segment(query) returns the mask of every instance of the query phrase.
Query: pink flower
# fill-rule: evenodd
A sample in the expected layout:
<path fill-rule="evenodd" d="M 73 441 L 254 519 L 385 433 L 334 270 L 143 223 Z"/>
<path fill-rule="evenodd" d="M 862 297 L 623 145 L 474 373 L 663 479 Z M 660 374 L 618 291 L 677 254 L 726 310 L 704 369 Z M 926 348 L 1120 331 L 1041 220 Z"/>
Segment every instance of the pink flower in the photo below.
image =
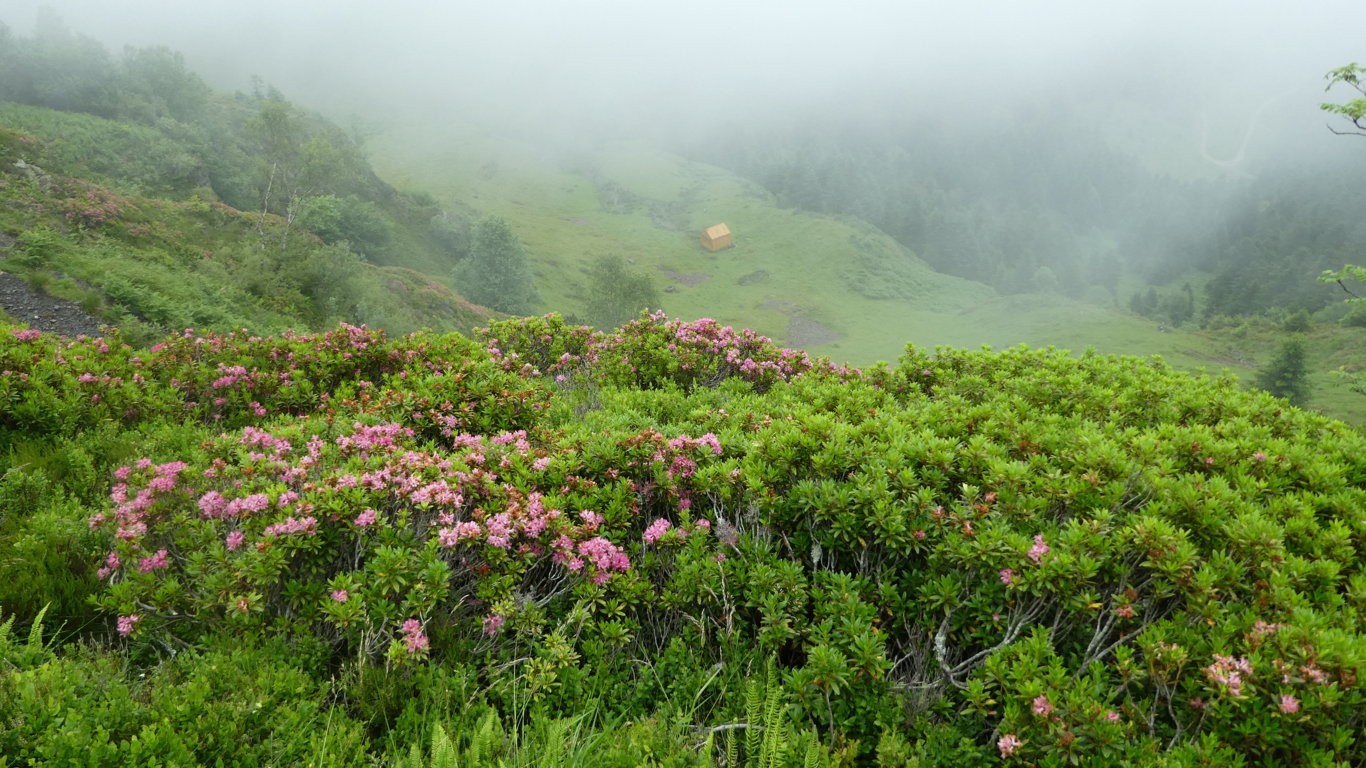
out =
<path fill-rule="evenodd" d="M 377 514 L 375 510 L 371 509 L 366 509 L 357 516 L 353 522 L 356 527 L 361 528 L 365 528 L 375 523 L 377 519 Z"/>
<path fill-rule="evenodd" d="M 659 518 L 652 523 L 645 531 L 643 536 L 645 543 L 652 544 L 656 542 L 669 531 L 672 525 L 667 519 Z"/>
<path fill-rule="evenodd" d="M 1036 563 L 1041 562 L 1042 558 L 1051 551 L 1051 548 L 1046 544 L 1042 535 L 1034 535 L 1034 544 L 1028 552 L 1028 556 Z"/>
<path fill-rule="evenodd" d="M 1209 681 L 1226 689 L 1229 695 L 1236 697 L 1241 697 L 1244 675 L 1251 677 L 1253 670 L 1250 662 L 1245 657 L 1235 658 L 1215 654 L 1215 661 L 1204 669 L 1204 673 Z"/>
<path fill-rule="evenodd" d="M 408 653 L 413 654 L 424 652 L 429 649 L 429 641 L 422 629 L 421 622 L 415 618 L 406 620 L 402 626 L 403 638 Z"/>
<path fill-rule="evenodd" d="M 1043 717 L 1047 717 L 1053 712 L 1054 708 L 1046 694 L 1041 694 L 1032 701 L 1032 710 L 1036 716 Z"/>
<path fill-rule="evenodd" d="M 347 590 L 341 589 L 331 591 L 331 599 L 338 603 L 344 603 L 348 601 L 349 597 Z"/>
<path fill-rule="evenodd" d="M 531 467 L 538 472 L 544 471 L 548 468 L 551 462 L 550 457 L 544 457 L 534 460 Z"/>
<path fill-rule="evenodd" d="M 1002 758 L 1010 757 L 1023 743 L 1015 734 L 1007 734 L 999 738 L 997 742 L 998 749 Z"/>
<path fill-rule="evenodd" d="M 999 577 L 1002 583 L 1008 586 L 1012 584 L 1014 580 L 1013 570 L 1009 568 L 1007 568 L 1000 570 Z"/>
<path fill-rule="evenodd" d="M 1300 709 L 1300 703 L 1293 695 L 1281 695 L 1279 698 L 1279 708 L 1282 713 L 1289 714 L 1296 714 Z"/>
<path fill-rule="evenodd" d="M 499 614 L 491 614 L 484 619 L 483 624 L 483 631 L 486 635 L 493 636 L 499 632 L 505 621 L 505 617 Z"/>
<path fill-rule="evenodd" d="M 148 573 L 165 568 L 169 565 L 167 549 L 160 549 L 154 555 L 140 559 L 138 566 L 140 572 L 144 573 Z"/>
<path fill-rule="evenodd" d="M 120 636 L 127 637 L 134 631 L 141 618 L 138 614 L 132 614 L 127 616 L 120 616 L 117 621 L 117 631 Z"/>
<path fill-rule="evenodd" d="M 1116 723 L 1120 721 L 1120 716 L 1117 712 L 1109 711 L 1106 715 L 1106 720 L 1112 723 Z"/>
<path fill-rule="evenodd" d="M 300 533 L 307 535 L 315 535 L 317 522 L 314 517 L 309 516 L 301 518 L 288 517 L 282 522 L 269 526 L 263 531 L 263 535 L 268 538 L 274 538 L 278 536 Z"/>
<path fill-rule="evenodd" d="M 245 534 L 239 530 L 235 530 L 228 534 L 225 541 L 226 546 L 229 551 L 235 551 L 245 542 Z"/>

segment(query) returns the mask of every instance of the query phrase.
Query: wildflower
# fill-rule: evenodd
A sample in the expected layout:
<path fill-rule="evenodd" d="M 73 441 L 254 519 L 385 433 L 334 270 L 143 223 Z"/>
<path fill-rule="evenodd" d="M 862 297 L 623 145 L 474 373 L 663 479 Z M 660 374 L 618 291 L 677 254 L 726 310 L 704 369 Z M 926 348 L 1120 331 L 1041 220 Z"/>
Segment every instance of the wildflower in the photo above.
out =
<path fill-rule="evenodd" d="M 117 621 L 117 631 L 120 636 L 127 637 L 134 631 L 141 618 L 137 613 L 125 616 L 120 616 Z"/>
<path fill-rule="evenodd" d="M 1106 720 L 1112 723 L 1116 723 L 1120 721 L 1120 716 L 1117 712 L 1113 711 L 1109 711 L 1106 715 Z"/>
<path fill-rule="evenodd" d="M 165 568 L 169 565 L 167 549 L 160 549 L 154 555 L 140 559 L 138 566 L 140 572 L 144 573 L 148 573 Z"/>
<path fill-rule="evenodd" d="M 348 601 L 349 597 L 348 591 L 343 589 L 338 589 L 331 592 L 331 599 L 338 603 L 344 603 Z"/>
<path fill-rule="evenodd" d="M 316 534 L 317 520 L 313 517 L 309 516 L 301 518 L 288 517 L 285 521 L 268 526 L 263 532 L 264 537 L 273 538 L 278 536 L 299 533 L 310 535 Z"/>
<path fill-rule="evenodd" d="M 1028 552 L 1028 556 L 1036 563 L 1041 562 L 1042 558 L 1049 553 L 1052 549 L 1045 543 L 1043 535 L 1039 534 L 1034 536 L 1033 545 Z"/>
<path fill-rule="evenodd" d="M 424 652 L 429 649 L 429 640 L 423 632 L 421 622 L 415 618 L 406 620 L 402 625 L 403 639 L 408 653 L 413 654 Z"/>
<path fill-rule="evenodd" d="M 1036 716 L 1043 717 L 1047 717 L 1053 712 L 1054 708 L 1046 694 L 1041 694 L 1032 701 L 1032 710 Z"/>
<path fill-rule="evenodd" d="M 225 540 L 226 547 L 230 551 L 235 551 L 245 542 L 245 535 L 241 530 L 236 530 L 229 533 Z"/>
<path fill-rule="evenodd" d="M 656 542 L 669 531 L 672 525 L 667 519 L 659 518 L 652 523 L 645 531 L 643 536 L 644 540 L 647 544 L 652 544 Z"/>
<path fill-rule="evenodd" d="M 361 528 L 365 528 L 375 523 L 377 519 L 377 514 L 375 510 L 367 508 L 355 518 L 353 522 L 356 527 Z"/>
<path fill-rule="evenodd" d="M 1012 584 L 1014 580 L 1013 570 L 1009 568 L 1006 568 L 999 571 L 999 576 L 1002 583 L 1008 586 Z"/>
<path fill-rule="evenodd" d="M 505 616 L 498 614 L 491 614 L 484 619 L 483 624 L 483 631 L 486 635 L 493 636 L 499 632 L 505 621 Z"/>
<path fill-rule="evenodd" d="M 1252 676 L 1252 664 L 1245 658 L 1235 658 L 1228 656 L 1214 655 L 1215 662 L 1205 668 L 1204 673 L 1207 679 L 1227 690 L 1228 694 L 1234 697 L 1240 697 L 1242 693 L 1243 675 Z"/>
<path fill-rule="evenodd" d="M 1279 697 L 1279 708 L 1282 713 L 1289 714 L 1294 714 L 1298 712 L 1300 708 L 1300 702 L 1294 696 L 1286 694 Z"/>
<path fill-rule="evenodd" d="M 1257 451 L 1252 456 L 1253 460 L 1259 463 L 1264 463 L 1267 459 L 1267 455 L 1261 451 Z"/>
<path fill-rule="evenodd" d="M 549 466 L 551 462 L 550 457 L 541 457 L 532 462 L 532 469 L 539 472 L 545 471 Z"/>
<path fill-rule="evenodd" d="M 1002 758 L 1010 757 L 1024 743 L 1014 734 L 1007 734 L 998 739 L 997 743 L 998 749 Z"/>

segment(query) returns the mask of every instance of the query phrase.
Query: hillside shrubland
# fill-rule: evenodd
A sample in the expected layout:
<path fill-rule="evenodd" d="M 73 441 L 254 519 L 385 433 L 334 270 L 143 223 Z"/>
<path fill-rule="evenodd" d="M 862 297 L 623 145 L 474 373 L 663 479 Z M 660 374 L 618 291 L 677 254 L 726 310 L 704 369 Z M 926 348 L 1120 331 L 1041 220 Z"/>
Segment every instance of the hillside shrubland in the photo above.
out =
<path fill-rule="evenodd" d="M 114 58 L 90 39 L 58 33 L 24 39 L 0 30 L 0 242 L 0 269 L 25 276 L 38 289 L 78 301 L 139 342 L 186 327 L 278 333 L 290 328 L 327 328 L 341 321 L 367 324 L 402 333 L 422 328 L 469 331 L 494 314 L 463 299 L 449 283 L 453 268 L 467 255 L 469 227 L 465 211 L 440 209 L 430 197 L 400 192 L 381 180 L 370 167 L 361 142 L 336 125 L 291 103 L 281 93 L 258 82 L 251 93 L 215 93 L 173 53 L 164 49 L 131 49 Z"/>
<path fill-rule="evenodd" d="M 494 323 L 476 338 L 425 333 L 400 338 L 349 325 L 313 335 L 175 334 L 144 350 L 110 339 L 66 339 L 11 326 L 0 330 L 0 552 L 0 753 L 20 764 L 164 762 L 529 765 L 547 754 L 558 765 L 1348 765 L 1360 751 L 1366 596 L 1366 438 L 1348 427 L 1221 378 L 1191 377 L 1156 360 L 1017 348 L 1000 352 L 908 349 L 896 365 L 853 371 L 710 321 L 682 322 L 655 313 L 606 335 L 550 316 Z"/>

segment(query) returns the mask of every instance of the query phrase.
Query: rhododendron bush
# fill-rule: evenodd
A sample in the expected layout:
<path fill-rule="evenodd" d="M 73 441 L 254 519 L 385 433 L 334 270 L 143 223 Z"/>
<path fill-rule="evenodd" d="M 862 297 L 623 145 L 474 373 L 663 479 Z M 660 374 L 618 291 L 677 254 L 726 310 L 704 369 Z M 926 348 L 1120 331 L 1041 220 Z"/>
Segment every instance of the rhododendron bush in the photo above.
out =
<path fill-rule="evenodd" d="M 143 352 L 106 340 L 63 340 L 18 329 L 0 334 L 0 431 L 29 440 L 138 427 L 145 439 L 101 459 L 101 500 L 81 509 L 92 549 L 81 561 L 111 647 L 157 656 L 200 647 L 221 638 L 294 644 L 342 679 L 414 686 L 431 675 L 469 670 L 474 699 L 509 719 L 595 712 L 636 720 L 661 711 L 714 735 L 738 731 L 763 709 L 750 683 L 770 663 L 771 726 L 811 734 L 809 756 L 832 763 L 1011 764 L 1346 764 L 1362 747 L 1366 517 L 1366 438 L 1347 427 L 1220 379 L 1185 376 L 1157 361 L 1020 349 L 1000 353 L 908 350 L 898 365 L 853 371 L 709 321 L 680 322 L 655 313 L 606 335 L 549 316 L 494 324 L 477 340 L 421 335 L 395 340 L 362 328 L 275 339 L 183 333 Z M 364 682 L 337 695 L 348 713 L 378 712 Z M 758 757 L 757 739 L 737 754 Z"/>

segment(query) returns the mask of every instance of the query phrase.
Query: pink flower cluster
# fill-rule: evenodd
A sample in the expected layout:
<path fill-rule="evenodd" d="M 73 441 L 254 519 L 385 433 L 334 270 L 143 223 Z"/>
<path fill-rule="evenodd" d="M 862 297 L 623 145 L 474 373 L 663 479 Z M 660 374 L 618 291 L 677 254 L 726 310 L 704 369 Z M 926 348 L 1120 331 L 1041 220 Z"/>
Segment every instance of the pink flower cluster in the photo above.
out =
<path fill-rule="evenodd" d="M 169 564 L 169 559 L 167 549 L 160 549 L 153 555 L 139 559 L 138 568 L 141 573 L 149 573 L 166 568 Z"/>
<path fill-rule="evenodd" d="M 402 626 L 403 640 L 406 649 L 409 654 L 418 654 L 429 650 L 429 641 L 423 630 L 421 622 L 414 618 L 405 621 Z"/>
<path fill-rule="evenodd" d="M 998 739 L 997 745 L 1001 758 L 1008 758 L 1016 752 L 1023 743 L 1015 734 L 1005 734 Z"/>
<path fill-rule="evenodd" d="M 116 627 L 119 635 L 125 637 L 129 636 L 133 633 L 141 619 L 140 615 L 136 614 L 121 616 L 118 618 Z"/>
<path fill-rule="evenodd" d="M 252 494 L 246 497 L 229 501 L 217 491 L 209 491 L 200 497 L 197 504 L 202 519 L 235 519 L 248 517 L 256 513 L 261 513 L 270 507 L 270 497 L 262 493 Z"/>
<path fill-rule="evenodd" d="M 1226 691 L 1231 697 L 1241 697 L 1244 676 L 1250 677 L 1253 671 L 1251 664 L 1245 657 L 1236 658 L 1215 654 L 1213 663 L 1207 666 L 1204 670 L 1206 678 Z"/>
<path fill-rule="evenodd" d="M 250 374 L 244 366 L 229 366 L 220 363 L 218 366 L 218 372 L 223 375 L 219 378 L 213 381 L 211 385 L 211 389 L 221 389 L 231 387 L 242 381 L 248 381 L 248 388 L 250 388 Z"/>
<path fill-rule="evenodd" d="M 121 567 L 121 560 L 117 552 L 111 551 L 107 556 L 104 565 L 97 570 L 97 579 L 101 581 L 106 579 Z"/>
<path fill-rule="evenodd" d="M 501 629 L 505 622 L 505 616 L 498 614 L 491 614 L 483 620 L 483 633 L 490 636 L 496 635 Z"/>
<path fill-rule="evenodd" d="M 644 532 L 643 537 L 644 541 L 648 544 L 654 544 L 672 528 L 672 523 L 666 519 L 660 518 L 654 521 Z"/>
<path fill-rule="evenodd" d="M 115 479 L 119 481 L 111 489 L 110 496 L 116 505 L 112 517 L 103 513 L 97 513 L 89 518 L 90 529 L 95 529 L 112 520 L 116 527 L 115 537 L 136 549 L 139 541 L 148 533 L 150 523 L 157 517 L 152 511 L 158 500 L 177 493 L 182 490 L 177 477 L 189 466 L 182 462 L 171 462 L 155 466 L 150 459 L 142 458 L 131 467 L 124 466 L 115 471 Z M 129 480 L 145 479 L 146 486 L 140 489 L 130 498 Z"/>
<path fill-rule="evenodd" d="M 299 518 L 290 517 L 281 522 L 269 526 L 263 531 L 263 535 L 267 538 L 296 534 L 315 535 L 317 531 L 317 519 L 311 516 Z"/>
<path fill-rule="evenodd" d="M 1040 534 L 1034 536 L 1033 545 L 1028 552 L 1028 557 L 1036 563 L 1040 563 L 1045 555 L 1047 555 L 1052 549 L 1046 544 L 1043 536 Z"/>
<path fill-rule="evenodd" d="M 355 421 L 352 434 L 337 437 L 335 443 L 348 453 L 353 451 L 362 455 L 367 455 L 371 452 L 385 453 L 396 449 L 396 440 L 402 437 L 410 437 L 414 434 L 412 430 L 397 424 L 384 424 L 369 426 Z"/>
<path fill-rule="evenodd" d="M 629 557 L 618 547 L 606 538 L 599 536 L 579 543 L 577 549 L 579 555 L 587 559 L 597 571 L 594 575 L 593 579 L 595 583 L 601 584 L 607 581 L 612 571 L 625 572 L 629 569 L 630 564 Z"/>
<path fill-rule="evenodd" d="M 1048 717 L 1053 713 L 1054 707 L 1046 694 L 1041 694 L 1035 698 L 1032 702 L 1031 708 L 1034 714 L 1039 717 Z"/>
<path fill-rule="evenodd" d="M 477 522 L 469 521 L 461 521 L 452 526 L 440 528 L 438 532 L 438 541 L 443 548 L 451 548 L 463 541 L 475 540 L 484 533 Z"/>

